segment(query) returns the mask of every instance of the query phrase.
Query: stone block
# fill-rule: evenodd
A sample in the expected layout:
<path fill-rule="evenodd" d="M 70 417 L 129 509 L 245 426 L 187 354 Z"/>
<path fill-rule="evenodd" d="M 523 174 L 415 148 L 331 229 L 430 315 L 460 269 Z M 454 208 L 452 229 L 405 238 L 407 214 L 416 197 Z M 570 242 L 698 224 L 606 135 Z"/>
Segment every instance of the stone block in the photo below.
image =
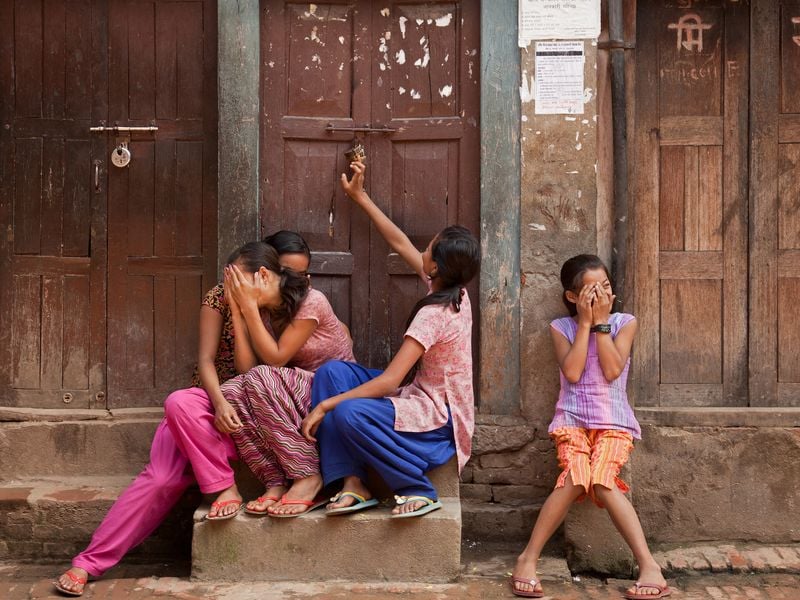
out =
<path fill-rule="evenodd" d="M 511 506 L 528 505 L 541 499 L 543 489 L 536 486 L 528 485 L 492 485 L 492 496 L 495 502 Z"/>
<path fill-rule="evenodd" d="M 505 426 L 476 424 L 473 442 L 473 456 L 479 456 L 491 453 L 502 453 L 521 449 L 535 437 L 536 429 L 529 426 Z"/>
<path fill-rule="evenodd" d="M 485 502 L 492 502 L 492 487 L 484 484 L 461 484 L 460 489 L 461 497 L 466 500 Z"/>
<path fill-rule="evenodd" d="M 571 507 L 564 524 L 564 531 L 567 553 L 567 560 L 571 571 L 576 573 L 593 572 L 626 578 L 633 577 L 635 563 L 632 553 L 612 522 L 606 511 L 597 507 L 588 498 L 584 501 L 575 504 Z"/>
<path fill-rule="evenodd" d="M 388 508 L 383 506 L 349 516 L 327 517 L 321 509 L 298 518 L 284 519 L 252 517 L 243 513 L 228 521 L 212 522 L 202 520 L 209 507 L 202 507 L 196 511 L 192 549 L 192 577 L 202 580 L 247 581 L 321 581 L 333 579 L 356 581 L 413 581 L 448 582 L 458 577 L 460 569 L 461 513 L 458 498 L 442 498 L 444 507 L 421 518 L 390 519 Z"/>
<path fill-rule="evenodd" d="M 463 500 L 462 505 L 462 514 L 464 534 L 465 539 L 483 542 L 503 542 L 524 543 L 529 537 L 540 507 L 539 505 L 528 505 L 511 507 L 493 503 L 488 503 Z"/>

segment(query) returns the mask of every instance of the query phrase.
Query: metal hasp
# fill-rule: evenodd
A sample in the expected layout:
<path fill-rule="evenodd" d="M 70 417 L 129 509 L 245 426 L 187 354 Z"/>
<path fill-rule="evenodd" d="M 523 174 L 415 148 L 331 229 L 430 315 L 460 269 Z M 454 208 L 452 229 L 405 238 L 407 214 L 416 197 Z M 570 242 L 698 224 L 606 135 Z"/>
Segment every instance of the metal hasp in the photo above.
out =
<path fill-rule="evenodd" d="M 107 132 L 109 131 L 117 133 L 138 132 L 153 132 L 158 131 L 158 126 L 96 126 L 89 128 L 90 132 Z"/>
<path fill-rule="evenodd" d="M 396 129 L 387 127 L 373 127 L 369 126 L 359 127 L 339 127 L 330 123 L 326 126 L 325 131 L 330 132 L 351 132 L 374 133 L 392 133 L 397 131 Z"/>

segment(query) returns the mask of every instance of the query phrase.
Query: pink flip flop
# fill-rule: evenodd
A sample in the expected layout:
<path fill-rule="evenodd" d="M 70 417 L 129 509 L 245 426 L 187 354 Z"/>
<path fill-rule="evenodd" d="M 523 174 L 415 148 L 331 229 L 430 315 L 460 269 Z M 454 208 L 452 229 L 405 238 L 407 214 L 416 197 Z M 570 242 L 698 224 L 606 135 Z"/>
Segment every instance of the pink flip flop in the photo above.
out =
<path fill-rule="evenodd" d="M 268 512 L 268 516 L 275 518 L 293 518 L 298 517 L 326 504 L 328 499 L 324 498 L 316 498 L 312 501 L 298 500 L 288 500 L 285 493 L 280 499 L 279 504 L 284 505 L 302 505 L 307 507 L 305 510 L 298 513 L 288 514 L 279 514 Z"/>
<path fill-rule="evenodd" d="M 67 570 L 64 574 L 74 583 L 83 586 L 79 591 L 71 590 L 62 586 L 58 580 L 52 583 L 56 589 L 63 594 L 77 597 L 83 595 L 85 587 L 87 583 L 87 578 L 80 577 L 72 573 L 71 570 Z"/>
<path fill-rule="evenodd" d="M 217 513 L 222 508 L 229 505 L 236 505 L 236 510 L 226 515 L 210 516 L 211 515 L 206 513 L 205 520 L 212 521 L 218 521 L 232 519 L 241 511 L 243 502 L 242 500 L 232 499 L 225 501 L 218 501 L 212 502 L 211 507 L 217 509 Z"/>
<path fill-rule="evenodd" d="M 268 515 L 268 506 L 264 511 L 251 509 L 245 506 L 244 511 L 245 513 L 256 516 L 264 516 Z M 266 501 L 271 501 L 274 503 L 280 502 L 280 498 L 275 496 L 259 496 L 255 501 L 260 504 L 262 504 Z"/>
<path fill-rule="evenodd" d="M 544 597 L 544 591 L 523 591 L 516 589 L 514 585 L 515 583 L 526 584 L 534 587 L 542 583 L 536 578 L 524 578 L 513 576 L 512 575 L 510 583 L 512 592 L 515 596 L 531 598 L 540 598 Z"/>
<path fill-rule="evenodd" d="M 661 585 L 650 583 L 643 583 L 637 581 L 634 585 L 635 592 L 624 592 L 623 596 L 628 600 L 643 600 L 664 598 L 671 595 L 671 590 L 668 585 Z M 651 588 L 659 590 L 658 594 L 651 594 L 639 593 L 640 588 Z"/>

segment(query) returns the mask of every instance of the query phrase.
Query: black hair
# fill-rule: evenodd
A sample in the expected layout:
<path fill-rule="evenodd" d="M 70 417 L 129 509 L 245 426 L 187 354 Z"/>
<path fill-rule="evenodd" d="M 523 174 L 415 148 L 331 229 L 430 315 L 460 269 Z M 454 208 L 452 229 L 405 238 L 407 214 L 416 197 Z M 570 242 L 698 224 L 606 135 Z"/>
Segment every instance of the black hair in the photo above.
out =
<path fill-rule="evenodd" d="M 563 289 L 562 300 L 569 312 L 571 316 L 577 315 L 577 306 L 572 302 L 567 299 L 566 292 L 569 291 L 577 292 L 582 282 L 585 272 L 597 269 L 603 269 L 612 285 L 613 290 L 613 283 L 610 272 L 604 263 L 598 256 L 590 254 L 580 254 L 569 259 L 562 265 L 560 273 L 560 278 Z"/>
<path fill-rule="evenodd" d="M 293 231 L 285 230 L 281 230 L 265 237 L 262 242 L 273 247 L 279 255 L 288 254 L 302 254 L 310 259 L 311 255 L 310 249 L 307 243 L 301 235 Z"/>
<path fill-rule="evenodd" d="M 273 246 L 261 241 L 247 243 L 236 250 L 228 257 L 227 264 L 239 262 L 243 270 L 249 273 L 257 273 L 262 267 L 280 275 L 279 287 L 281 299 L 281 306 L 270 310 L 271 319 L 276 333 L 280 334 L 294 317 L 308 292 L 309 286 L 308 278 L 290 269 L 283 268 L 279 263 L 278 252 Z"/>
<path fill-rule="evenodd" d="M 424 306 L 435 305 L 451 306 L 455 312 L 460 312 L 464 288 L 475 276 L 479 272 L 481 257 L 480 244 L 473 234 L 463 226 L 453 225 L 445 228 L 437 235 L 432 244 L 431 251 L 432 258 L 437 266 L 436 278 L 441 282 L 441 289 L 422 298 L 414 306 L 406 323 L 407 330 L 417 314 Z M 404 384 L 412 380 L 419 363 L 405 376 Z"/>

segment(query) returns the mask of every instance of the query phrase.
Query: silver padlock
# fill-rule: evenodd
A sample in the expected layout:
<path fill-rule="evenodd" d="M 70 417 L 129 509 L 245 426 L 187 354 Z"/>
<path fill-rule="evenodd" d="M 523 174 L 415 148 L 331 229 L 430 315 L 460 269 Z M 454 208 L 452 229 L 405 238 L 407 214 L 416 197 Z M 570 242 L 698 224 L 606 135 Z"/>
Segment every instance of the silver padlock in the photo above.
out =
<path fill-rule="evenodd" d="M 114 166 L 121 168 L 127 167 L 131 160 L 131 153 L 126 142 L 121 142 L 112 152 L 111 161 Z"/>

